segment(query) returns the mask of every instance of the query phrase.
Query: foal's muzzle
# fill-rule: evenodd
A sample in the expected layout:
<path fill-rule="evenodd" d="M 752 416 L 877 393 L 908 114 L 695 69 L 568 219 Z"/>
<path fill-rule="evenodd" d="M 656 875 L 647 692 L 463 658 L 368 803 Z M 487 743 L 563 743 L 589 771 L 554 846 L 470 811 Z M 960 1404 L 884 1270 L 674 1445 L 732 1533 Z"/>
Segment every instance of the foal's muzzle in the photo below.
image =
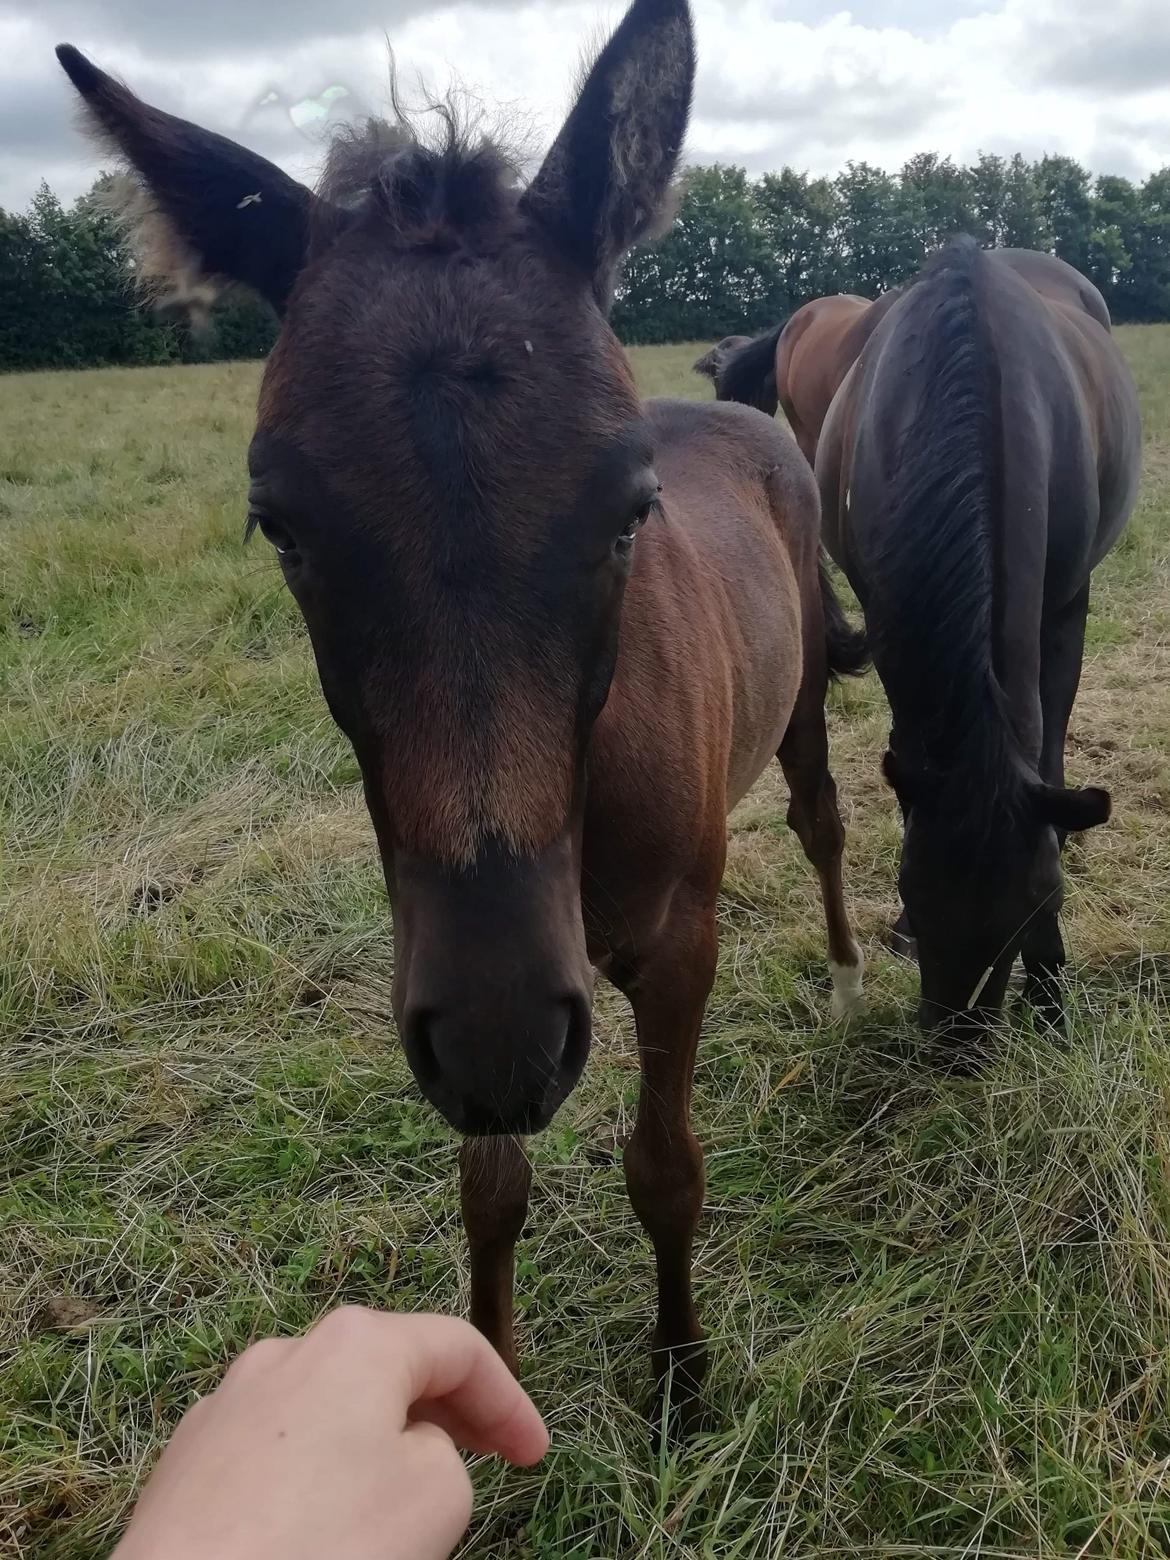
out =
<path fill-rule="evenodd" d="M 546 1126 L 579 1079 L 588 1054 L 591 1026 L 592 972 L 586 953 L 580 898 L 580 866 L 572 840 L 567 833 L 534 856 L 518 858 L 500 847 L 488 847 L 467 867 L 449 868 L 417 856 L 397 855 L 394 864 L 396 942 L 395 1011 L 410 1066 L 424 1095 L 456 1129 L 475 1136 L 534 1132 Z"/>
<path fill-rule="evenodd" d="M 546 1127 L 581 1076 L 588 1055 L 591 1028 L 588 992 L 577 992 L 550 998 L 533 993 L 512 1013 L 438 1008 L 406 1011 L 403 1027 L 404 1043 L 410 1066 L 424 1094 L 453 1128 L 469 1135 L 531 1134 Z"/>

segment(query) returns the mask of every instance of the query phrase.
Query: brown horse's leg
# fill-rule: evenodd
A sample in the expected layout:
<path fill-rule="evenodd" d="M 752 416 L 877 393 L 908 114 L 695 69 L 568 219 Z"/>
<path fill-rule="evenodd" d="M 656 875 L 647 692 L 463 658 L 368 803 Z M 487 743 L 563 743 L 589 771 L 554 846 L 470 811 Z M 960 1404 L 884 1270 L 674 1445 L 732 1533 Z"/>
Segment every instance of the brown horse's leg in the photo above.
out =
<path fill-rule="evenodd" d="M 807 675 L 778 755 L 791 793 L 787 819 L 819 877 L 826 921 L 830 970 L 833 982 L 832 1016 L 840 1019 L 859 1012 L 864 1004 L 862 985 L 864 962 L 862 951 L 853 935 L 845 905 L 842 874 L 844 831 L 838 810 L 836 786 L 828 767 L 828 746 L 824 712 L 824 679 Z"/>
<path fill-rule="evenodd" d="M 471 1321 L 488 1339 L 514 1374 L 518 1374 L 518 1359 L 514 1335 L 513 1302 L 514 1249 L 526 1217 L 532 1172 L 520 1140 L 512 1137 L 465 1138 L 459 1152 L 462 1214 L 469 1245 L 471 1277 Z"/>
<path fill-rule="evenodd" d="M 706 1349 L 692 1294 L 691 1267 L 693 1240 L 704 1196 L 703 1152 L 689 1122 L 692 1076 L 702 1017 L 715 974 L 717 945 L 713 891 L 684 906 L 681 890 L 674 906 L 666 934 L 638 964 L 633 980 L 622 982 L 634 1008 L 642 1074 L 636 1121 L 624 1158 L 627 1187 L 633 1208 L 654 1244 L 657 1271 L 658 1315 L 651 1345 L 659 1407 L 669 1384 L 671 1413 L 684 1432 L 694 1423 L 697 1397 L 706 1368 Z"/>

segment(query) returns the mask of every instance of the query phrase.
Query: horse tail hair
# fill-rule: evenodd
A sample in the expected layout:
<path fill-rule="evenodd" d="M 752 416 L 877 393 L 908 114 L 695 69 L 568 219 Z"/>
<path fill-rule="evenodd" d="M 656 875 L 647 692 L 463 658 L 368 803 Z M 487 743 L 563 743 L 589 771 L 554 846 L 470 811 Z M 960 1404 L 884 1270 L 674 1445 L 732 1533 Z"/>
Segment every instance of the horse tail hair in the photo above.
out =
<path fill-rule="evenodd" d="M 828 570 L 826 555 L 822 548 L 818 562 L 819 583 L 822 602 L 829 676 L 834 682 L 843 676 L 859 676 L 867 670 L 871 660 L 868 640 L 864 629 L 856 629 L 848 620 L 833 587 Z"/>
<path fill-rule="evenodd" d="M 734 401 L 755 407 L 772 417 L 778 409 L 778 391 L 776 382 L 775 359 L 778 341 L 787 321 L 782 322 L 729 355 L 715 375 L 717 400 Z"/>

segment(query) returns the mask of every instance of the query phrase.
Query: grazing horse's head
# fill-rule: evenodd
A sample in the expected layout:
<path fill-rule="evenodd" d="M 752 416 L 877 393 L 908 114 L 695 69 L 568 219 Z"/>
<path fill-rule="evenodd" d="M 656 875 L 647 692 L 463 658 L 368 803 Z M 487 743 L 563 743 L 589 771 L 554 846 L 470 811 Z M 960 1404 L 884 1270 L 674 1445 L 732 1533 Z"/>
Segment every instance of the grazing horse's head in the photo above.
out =
<path fill-rule="evenodd" d="M 1044 785 L 1037 776 L 1005 762 L 1000 772 L 944 779 L 887 752 L 883 768 L 903 807 L 904 828 L 899 887 L 916 945 L 921 977 L 920 1021 L 926 1030 L 944 1030 L 957 1039 L 975 1038 L 1002 1005 L 1013 963 L 1041 914 L 1059 911 L 1062 900 L 1061 842 L 1066 834 L 1105 822 L 1111 805 L 1108 793 L 1095 788 L 1072 789 Z"/>
<path fill-rule="evenodd" d="M 619 260 L 661 218 L 686 127 L 694 52 L 686 0 L 637 0 L 585 79 L 576 104 L 534 180 L 521 189 L 505 154 L 442 115 L 442 135 L 425 144 L 404 121 L 376 126 L 336 147 L 317 197 L 239 146 L 146 106 L 70 48 L 58 52 L 98 131 L 131 165 L 145 206 L 140 263 L 180 297 L 209 274 L 249 284 L 282 313 L 281 333 L 265 369 L 252 449 L 250 523 L 270 541 L 309 629 L 328 706 L 358 755 L 393 907 L 396 937 L 395 1012 L 418 1084 L 454 1126 L 470 1132 L 528 1131 L 544 1126 L 580 1076 L 590 1040 L 591 981 L 580 908 L 580 846 L 586 746 L 614 673 L 622 599 L 637 531 L 657 502 L 653 452 L 628 366 L 605 317 Z"/>

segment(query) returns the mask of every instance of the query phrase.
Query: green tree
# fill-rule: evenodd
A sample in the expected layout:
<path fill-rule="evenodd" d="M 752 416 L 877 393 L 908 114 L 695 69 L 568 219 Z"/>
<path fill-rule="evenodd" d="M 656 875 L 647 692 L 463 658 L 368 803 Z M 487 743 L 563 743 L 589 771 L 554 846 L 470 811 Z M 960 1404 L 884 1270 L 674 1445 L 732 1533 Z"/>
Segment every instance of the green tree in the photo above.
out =
<path fill-rule="evenodd" d="M 920 252 L 930 251 L 957 234 L 971 231 L 975 224 L 972 179 L 968 170 L 957 167 L 949 157 L 941 157 L 934 153 L 920 153 L 906 162 L 900 174 L 900 193 L 907 226 Z"/>
<path fill-rule="evenodd" d="M 813 298 L 844 290 L 839 238 L 840 204 L 834 183 L 824 178 L 810 179 L 808 175 L 786 167 L 777 174 L 764 174 L 752 191 L 760 226 L 768 246 L 775 271 L 775 290 L 768 303 L 771 317 L 778 320 Z"/>
<path fill-rule="evenodd" d="M 1051 237 L 1055 254 L 1086 274 L 1092 261 L 1093 209 L 1089 173 L 1071 158 L 1064 156 L 1046 156 L 1036 165 L 1035 180 L 1038 191 L 1040 209 Z"/>
<path fill-rule="evenodd" d="M 851 162 L 834 183 L 840 207 L 839 233 L 842 265 L 841 290 L 872 297 L 905 279 L 915 271 L 922 260 L 922 249 L 915 237 L 912 216 L 902 199 L 898 181 L 891 175 L 868 164 Z"/>
<path fill-rule="evenodd" d="M 688 170 L 676 221 L 665 237 L 631 255 L 617 292 L 613 314 L 615 327 L 625 340 L 654 342 L 751 331 L 769 322 L 769 300 L 775 296 L 774 262 L 760 224 L 745 170 L 717 165 Z"/>

